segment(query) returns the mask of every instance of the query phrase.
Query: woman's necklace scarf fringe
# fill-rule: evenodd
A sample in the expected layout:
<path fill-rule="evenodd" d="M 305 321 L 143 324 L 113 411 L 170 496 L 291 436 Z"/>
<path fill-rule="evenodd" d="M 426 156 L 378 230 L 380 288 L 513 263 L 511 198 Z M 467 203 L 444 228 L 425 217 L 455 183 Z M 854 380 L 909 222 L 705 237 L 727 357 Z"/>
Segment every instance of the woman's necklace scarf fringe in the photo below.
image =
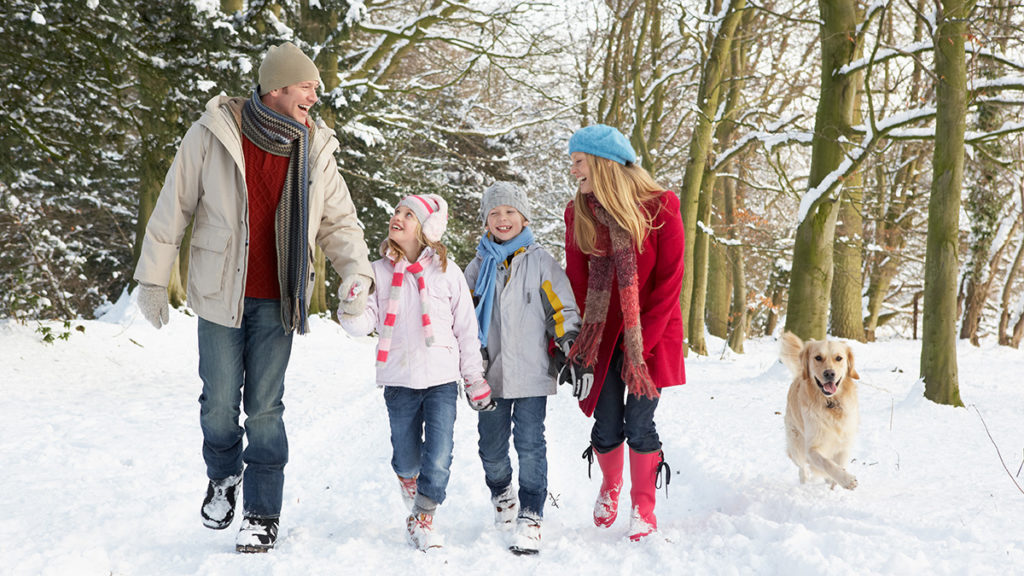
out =
<path fill-rule="evenodd" d="M 636 255 L 632 238 L 591 195 L 586 195 L 588 206 L 596 219 L 596 236 L 595 251 L 590 260 L 585 314 L 581 330 L 570 352 L 570 358 L 588 367 L 595 367 L 612 293 L 613 277 L 618 276 L 619 296 L 623 319 L 625 354 L 622 375 L 630 394 L 655 399 L 660 395 L 643 358 L 643 339 L 640 322 Z"/>
<path fill-rule="evenodd" d="M 474 294 L 478 299 L 478 303 L 475 309 L 479 330 L 479 337 L 482 347 L 486 347 L 488 342 L 489 326 L 491 321 L 493 304 L 496 288 L 497 266 L 518 250 L 534 243 L 534 237 L 531 228 L 527 226 L 515 237 L 504 243 L 497 243 L 492 240 L 488 232 L 483 235 L 477 246 L 477 255 L 481 256 L 481 261 L 474 289 Z"/>
<path fill-rule="evenodd" d="M 390 288 L 388 304 L 385 319 L 379 337 L 377 360 L 377 366 L 385 364 L 387 360 L 392 341 L 392 337 L 397 318 L 399 305 L 404 278 L 406 272 L 412 274 L 419 294 L 421 319 L 425 341 L 428 348 L 434 344 L 434 337 L 429 312 L 429 296 L 427 291 L 423 274 L 424 268 L 422 262 L 426 259 L 422 257 L 410 265 L 405 258 L 396 258 L 390 251 L 385 255 L 394 263 L 394 271 Z M 429 253 L 427 259 L 434 257 Z"/>
<path fill-rule="evenodd" d="M 275 215 L 275 234 L 277 249 L 278 280 L 281 294 L 281 319 L 285 330 L 289 333 L 296 329 L 301 334 L 308 331 L 307 317 L 306 280 L 309 275 L 308 241 L 309 199 L 309 168 L 308 163 L 309 129 L 303 124 L 279 114 L 263 105 L 256 90 L 242 109 L 242 133 L 255 145 L 268 153 L 289 158 L 287 174 L 282 193 Z"/>

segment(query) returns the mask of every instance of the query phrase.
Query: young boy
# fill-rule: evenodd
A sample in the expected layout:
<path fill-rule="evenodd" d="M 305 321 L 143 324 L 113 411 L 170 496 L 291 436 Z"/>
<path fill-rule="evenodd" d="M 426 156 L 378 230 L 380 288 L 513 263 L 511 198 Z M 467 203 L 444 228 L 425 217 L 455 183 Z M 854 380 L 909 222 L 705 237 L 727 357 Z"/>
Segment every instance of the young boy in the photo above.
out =
<path fill-rule="evenodd" d="M 466 267 L 465 276 L 474 297 L 486 377 L 497 405 L 495 411 L 478 414 L 479 452 L 495 509 L 495 522 L 499 529 L 509 529 L 517 518 L 511 549 L 515 554 L 536 554 L 540 548 L 540 530 L 547 491 L 547 464 L 544 431 L 547 397 L 556 393 L 555 371 L 548 366 L 550 339 L 566 354 L 578 332 L 580 320 L 570 284 L 563 269 L 550 253 L 535 242 L 529 225 L 530 210 L 526 194 L 510 182 L 497 182 L 485 190 L 481 203 L 481 217 L 486 230 L 478 245 L 476 258 Z M 520 463 L 518 500 L 513 488 L 509 443 L 514 424 L 514 446 Z"/>

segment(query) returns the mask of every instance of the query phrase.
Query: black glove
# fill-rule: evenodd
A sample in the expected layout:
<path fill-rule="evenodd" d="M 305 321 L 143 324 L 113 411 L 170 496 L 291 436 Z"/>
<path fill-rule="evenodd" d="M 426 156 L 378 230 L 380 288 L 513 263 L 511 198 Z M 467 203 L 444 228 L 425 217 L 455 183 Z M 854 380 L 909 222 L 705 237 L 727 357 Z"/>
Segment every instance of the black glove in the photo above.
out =
<path fill-rule="evenodd" d="M 567 358 L 566 354 L 561 347 L 555 346 L 551 353 L 551 358 L 549 359 L 548 374 L 552 377 L 557 377 L 567 362 Z"/>
<path fill-rule="evenodd" d="M 558 380 L 558 384 L 571 383 L 573 387 L 573 395 L 581 401 L 588 397 L 593 387 L 594 379 L 593 368 L 584 366 L 576 361 L 568 360 L 559 372 Z"/>

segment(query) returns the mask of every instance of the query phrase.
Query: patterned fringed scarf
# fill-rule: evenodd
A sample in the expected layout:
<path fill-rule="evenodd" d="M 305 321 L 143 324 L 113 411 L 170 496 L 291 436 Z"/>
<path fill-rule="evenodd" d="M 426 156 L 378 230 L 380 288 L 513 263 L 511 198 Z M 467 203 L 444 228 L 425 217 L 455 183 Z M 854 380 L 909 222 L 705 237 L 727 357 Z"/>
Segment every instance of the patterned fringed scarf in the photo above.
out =
<path fill-rule="evenodd" d="M 308 330 L 307 319 L 306 282 L 309 272 L 307 232 L 309 214 L 308 169 L 309 128 L 290 118 L 285 117 L 266 107 L 260 100 L 258 93 L 255 89 L 252 97 L 246 101 L 242 111 L 242 133 L 259 148 L 271 154 L 289 158 L 288 171 L 275 216 L 275 233 L 277 249 L 278 280 L 281 294 L 281 317 L 284 328 L 289 333 L 296 329 L 301 335 Z"/>
<path fill-rule="evenodd" d="M 588 206 L 597 219 L 595 253 L 590 259 L 586 307 L 582 328 L 570 352 L 570 357 L 588 367 L 594 367 L 596 363 L 611 297 L 613 277 L 617 276 L 624 327 L 625 355 L 622 374 L 630 394 L 656 399 L 659 395 L 643 357 L 643 340 L 640 322 L 636 255 L 632 239 L 628 232 L 617 224 L 612 216 L 590 195 L 586 196 Z"/>
<path fill-rule="evenodd" d="M 421 319 L 425 340 L 428 347 L 433 345 L 434 337 L 429 312 L 429 296 L 426 288 L 423 270 L 422 258 L 415 263 L 410 265 L 405 258 L 400 258 L 394 261 L 394 271 L 391 284 L 387 309 L 383 327 L 380 332 L 377 359 L 377 366 L 386 363 L 392 340 L 393 330 L 396 323 L 400 299 L 405 273 L 407 272 L 413 275 L 419 294 L 421 313 Z"/>

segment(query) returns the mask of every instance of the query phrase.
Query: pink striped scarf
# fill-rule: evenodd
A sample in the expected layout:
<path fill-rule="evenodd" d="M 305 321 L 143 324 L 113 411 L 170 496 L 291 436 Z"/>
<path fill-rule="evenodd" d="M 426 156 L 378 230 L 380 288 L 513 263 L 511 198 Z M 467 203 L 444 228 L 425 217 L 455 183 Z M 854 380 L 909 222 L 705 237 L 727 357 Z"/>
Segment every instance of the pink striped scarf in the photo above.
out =
<path fill-rule="evenodd" d="M 410 265 L 404 257 L 394 263 L 394 273 L 392 279 L 384 325 L 380 333 L 377 360 L 378 365 L 384 364 L 387 360 L 392 340 L 393 331 L 397 318 L 402 286 L 403 286 L 405 273 L 409 272 L 413 275 L 418 290 L 421 310 L 421 318 L 425 340 L 428 347 L 434 343 L 434 337 L 429 312 L 429 301 L 423 274 L 424 269 L 421 260 Z"/>

